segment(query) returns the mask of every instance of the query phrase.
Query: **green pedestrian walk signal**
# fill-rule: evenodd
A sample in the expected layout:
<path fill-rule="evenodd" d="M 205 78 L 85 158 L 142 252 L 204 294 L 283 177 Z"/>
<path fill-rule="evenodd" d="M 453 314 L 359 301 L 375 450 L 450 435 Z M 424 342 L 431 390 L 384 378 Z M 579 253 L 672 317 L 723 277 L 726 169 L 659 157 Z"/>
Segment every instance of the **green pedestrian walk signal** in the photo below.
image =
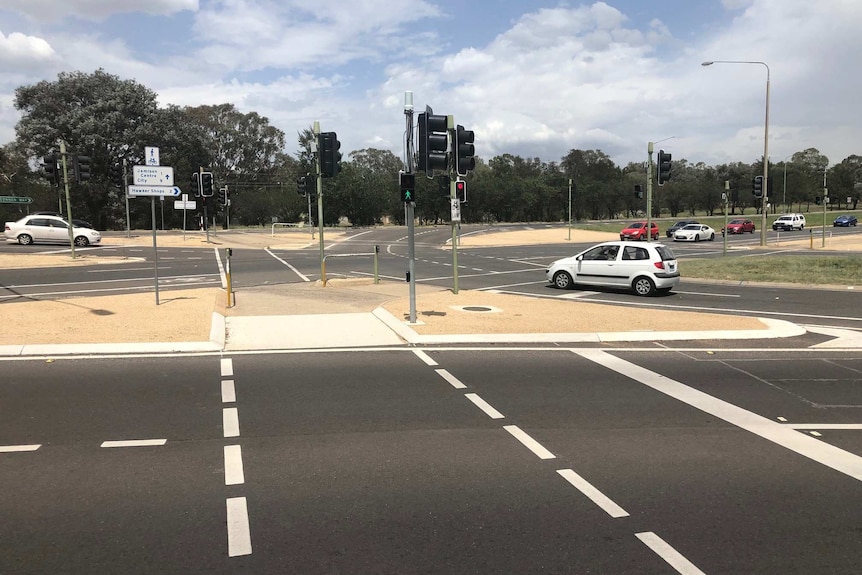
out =
<path fill-rule="evenodd" d="M 400 183 L 401 201 L 405 203 L 415 203 L 415 174 L 400 173 L 399 176 Z"/>

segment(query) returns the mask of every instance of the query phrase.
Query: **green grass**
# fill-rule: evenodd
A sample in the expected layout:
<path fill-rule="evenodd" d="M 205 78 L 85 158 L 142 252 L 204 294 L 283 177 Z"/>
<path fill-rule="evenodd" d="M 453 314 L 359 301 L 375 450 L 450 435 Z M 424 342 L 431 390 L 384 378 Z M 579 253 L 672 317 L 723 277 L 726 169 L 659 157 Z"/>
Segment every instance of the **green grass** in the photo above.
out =
<path fill-rule="evenodd" d="M 772 254 L 767 256 L 747 256 L 728 258 L 696 259 L 680 259 L 680 270 L 683 277 L 741 281 L 766 282 L 779 282 L 805 284 L 817 284 L 862 285 L 862 256 L 829 256 L 777 255 Z"/>

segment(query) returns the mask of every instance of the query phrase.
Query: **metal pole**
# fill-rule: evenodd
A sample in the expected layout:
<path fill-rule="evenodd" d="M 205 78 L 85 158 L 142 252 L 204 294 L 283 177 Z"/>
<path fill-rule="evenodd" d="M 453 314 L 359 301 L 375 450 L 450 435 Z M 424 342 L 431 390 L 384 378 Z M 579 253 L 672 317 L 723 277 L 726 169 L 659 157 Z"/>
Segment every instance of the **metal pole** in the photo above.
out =
<path fill-rule="evenodd" d="M 317 158 L 315 165 L 315 170 L 317 201 L 319 240 L 319 254 L 321 269 L 321 276 L 324 287 L 325 284 L 324 239 L 323 220 L 322 177 L 320 151 L 318 148 L 318 142 L 320 133 L 320 125 L 319 121 L 315 121 L 313 125 L 313 133 L 315 138 L 313 144 L 313 148 Z"/>
<path fill-rule="evenodd" d="M 154 275 L 155 291 L 156 305 L 160 305 L 159 298 L 159 286 L 158 259 L 156 225 L 156 220 L 155 197 L 151 197 L 151 210 L 152 232 L 154 259 Z"/>
<path fill-rule="evenodd" d="M 60 151 L 63 174 L 63 178 L 66 202 L 66 211 L 68 227 L 68 232 L 70 244 L 71 255 L 73 259 L 76 258 L 74 240 L 74 232 L 72 222 L 70 195 L 68 175 L 66 149 L 64 141 L 60 141 Z"/>
<path fill-rule="evenodd" d="M 654 151 L 654 142 L 650 141 L 648 144 L 648 154 L 647 177 L 646 189 L 647 187 L 646 202 L 647 220 L 646 237 L 647 241 L 651 241 L 651 214 L 652 192 L 652 179 L 653 181 L 652 170 L 653 164 L 652 155 Z"/>
<path fill-rule="evenodd" d="M 724 198 L 725 202 L 724 209 L 724 222 L 723 245 L 723 256 L 726 256 L 727 250 L 729 230 L 728 229 L 728 207 L 730 191 L 730 182 L 726 180 L 725 183 L 725 191 Z"/>
<path fill-rule="evenodd" d="M 126 224 L 127 238 L 130 238 L 130 211 L 128 189 L 128 184 L 127 186 L 128 178 L 127 165 L 127 161 L 124 157 L 122 165 L 123 175 L 123 187 L 125 198 L 126 220 Z"/>
<path fill-rule="evenodd" d="M 568 240 L 571 241 L 572 221 L 572 188 L 573 180 L 570 178 L 568 181 Z"/>
<path fill-rule="evenodd" d="M 767 221 L 766 208 L 768 204 L 768 167 L 769 161 L 768 144 L 769 122 L 770 83 L 770 75 L 769 66 L 762 62 L 761 63 L 767 70 L 766 93 L 765 119 L 764 138 L 763 173 L 763 192 L 761 232 L 761 246 L 766 246 L 766 229 Z"/>
<path fill-rule="evenodd" d="M 416 323 L 417 319 L 416 298 L 415 267 L 415 202 L 405 202 L 405 219 L 408 235 L 408 270 L 407 274 L 409 298 L 409 323 Z M 405 137 L 405 165 L 407 174 L 413 174 L 413 95 L 411 91 L 406 91 L 404 97 L 404 110 L 406 126 Z"/>
<path fill-rule="evenodd" d="M 453 266 L 453 293 L 457 295 L 459 291 L 458 282 L 457 245 L 458 241 L 457 228 L 459 222 L 451 221 L 452 231 L 452 244 Z M 456 185 L 457 174 L 453 160 L 448 167 L 450 190 L 450 204 L 457 198 Z M 455 127 L 454 116 L 448 114 L 447 119 L 447 134 L 451 134 Z"/>
<path fill-rule="evenodd" d="M 823 203 L 823 211 L 822 234 L 822 243 L 821 247 L 825 248 L 826 226 L 826 217 L 828 201 L 827 174 L 827 167 L 824 167 L 824 172 L 823 187 L 824 191 L 822 205 Z"/>
<path fill-rule="evenodd" d="M 790 156 L 785 157 L 783 162 L 784 164 L 783 187 L 783 199 L 782 203 L 785 211 L 792 211 L 787 208 L 786 200 L 786 191 L 787 169 L 787 160 Z"/>

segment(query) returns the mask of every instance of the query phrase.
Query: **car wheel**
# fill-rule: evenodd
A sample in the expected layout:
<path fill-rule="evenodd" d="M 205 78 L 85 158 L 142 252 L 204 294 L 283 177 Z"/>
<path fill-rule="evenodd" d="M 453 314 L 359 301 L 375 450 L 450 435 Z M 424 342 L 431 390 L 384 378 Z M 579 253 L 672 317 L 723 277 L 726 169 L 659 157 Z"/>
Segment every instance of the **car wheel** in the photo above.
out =
<path fill-rule="evenodd" d="M 716 234 L 712 233 L 709 238 L 709 241 L 714 241 L 715 239 L 715 235 Z"/>
<path fill-rule="evenodd" d="M 649 277 L 643 276 L 638 276 L 632 283 L 632 288 L 638 295 L 647 296 L 654 294 L 656 290 L 655 284 Z"/>
<path fill-rule="evenodd" d="M 26 234 L 22 234 L 18 236 L 18 243 L 22 245 L 29 245 L 33 243 L 33 239 L 30 235 Z"/>
<path fill-rule="evenodd" d="M 753 234 L 755 230 L 755 229 L 754 225 L 750 231 L 751 234 Z"/>
<path fill-rule="evenodd" d="M 568 273 L 563 271 L 560 271 L 555 274 L 553 278 L 555 286 L 559 289 L 570 289 L 573 283 L 572 277 Z"/>
<path fill-rule="evenodd" d="M 81 247 L 90 245 L 89 244 L 89 239 L 84 236 L 78 236 L 74 238 L 74 244 Z"/>
<path fill-rule="evenodd" d="M 625 239 L 623 235 L 620 235 L 620 241 L 624 241 Z"/>

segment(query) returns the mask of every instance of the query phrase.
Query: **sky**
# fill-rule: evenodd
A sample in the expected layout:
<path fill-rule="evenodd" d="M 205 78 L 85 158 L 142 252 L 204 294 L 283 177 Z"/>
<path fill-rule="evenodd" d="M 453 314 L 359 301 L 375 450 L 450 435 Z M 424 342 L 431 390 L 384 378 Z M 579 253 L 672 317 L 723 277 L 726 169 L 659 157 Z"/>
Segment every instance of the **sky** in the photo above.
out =
<path fill-rule="evenodd" d="M 19 86 L 55 80 L 60 72 L 104 70 L 123 79 L 133 80 L 157 92 L 160 105 L 194 106 L 233 103 L 240 112 L 257 112 L 286 134 L 286 153 L 297 153 L 297 134 L 319 120 L 322 131 L 337 131 L 343 153 L 366 148 L 387 149 L 404 158 L 405 92 L 411 92 L 416 115 L 429 106 L 475 132 L 477 155 L 484 160 L 506 153 L 558 163 L 571 149 L 599 149 L 620 165 L 646 161 L 649 143 L 691 163 L 757 162 L 763 155 L 767 108 L 769 159 L 778 163 L 799 151 L 814 147 L 827 156 L 831 166 L 852 154 L 862 154 L 862 116 L 857 99 L 862 93 L 862 0 L 611 0 L 591 2 L 491 0 L 159 0 L 0 0 L 0 145 L 13 140 L 20 114 L 14 107 L 14 91 Z"/>

